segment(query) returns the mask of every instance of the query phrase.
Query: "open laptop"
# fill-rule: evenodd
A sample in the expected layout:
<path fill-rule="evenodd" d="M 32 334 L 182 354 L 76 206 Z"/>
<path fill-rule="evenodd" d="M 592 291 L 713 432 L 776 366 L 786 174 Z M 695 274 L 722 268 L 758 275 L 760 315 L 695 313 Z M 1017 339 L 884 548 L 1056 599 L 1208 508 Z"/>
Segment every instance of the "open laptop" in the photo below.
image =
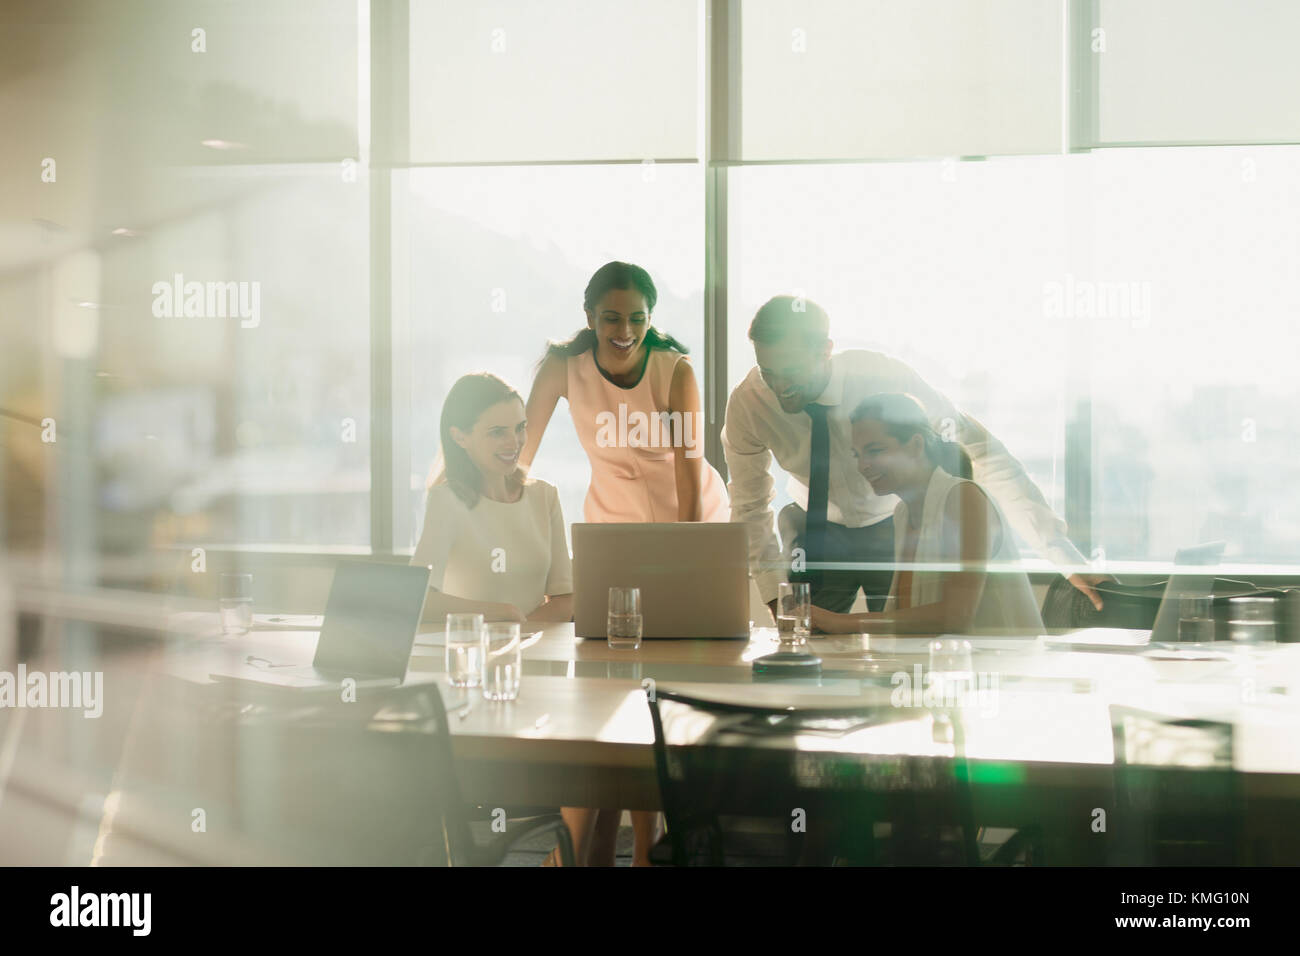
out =
<path fill-rule="evenodd" d="M 749 595 L 747 529 L 741 523 L 680 522 L 676 523 L 573 523 L 572 538 L 574 555 L 575 633 L 579 638 L 606 638 L 609 588 L 617 586 L 640 588 L 644 638 L 749 638 Z"/>
<path fill-rule="evenodd" d="M 1174 559 L 1175 571 L 1168 580 L 1151 631 L 1113 628 L 1085 628 L 1062 634 L 1045 636 L 1045 645 L 1083 650 L 1140 650 L 1155 644 L 1177 643 L 1181 598 L 1187 596 L 1212 596 L 1214 577 L 1212 570 L 1202 571 L 1178 570 L 1184 568 L 1211 568 L 1218 566 L 1227 542 L 1218 541 L 1178 550 Z"/>
<path fill-rule="evenodd" d="M 260 668 L 250 665 L 239 674 L 211 674 L 212 679 L 233 680 L 283 687 L 313 687 L 336 686 L 345 678 L 355 679 L 358 685 L 396 685 L 404 681 L 427 593 L 430 574 L 429 568 L 371 562 L 351 562 L 338 565 L 334 576 L 312 665 L 308 666 L 283 666 L 271 662 Z"/>

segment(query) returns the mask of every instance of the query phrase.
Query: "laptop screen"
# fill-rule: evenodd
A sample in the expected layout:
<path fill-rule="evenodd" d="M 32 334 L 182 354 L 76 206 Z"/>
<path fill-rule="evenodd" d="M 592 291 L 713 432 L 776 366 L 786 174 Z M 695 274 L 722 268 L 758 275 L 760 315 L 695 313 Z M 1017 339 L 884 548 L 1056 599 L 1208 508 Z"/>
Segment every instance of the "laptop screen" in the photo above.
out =
<path fill-rule="evenodd" d="M 320 669 L 347 675 L 401 679 L 405 676 L 427 589 L 430 573 L 427 568 L 393 564 L 359 562 L 340 564 L 335 573 L 313 664 Z"/>

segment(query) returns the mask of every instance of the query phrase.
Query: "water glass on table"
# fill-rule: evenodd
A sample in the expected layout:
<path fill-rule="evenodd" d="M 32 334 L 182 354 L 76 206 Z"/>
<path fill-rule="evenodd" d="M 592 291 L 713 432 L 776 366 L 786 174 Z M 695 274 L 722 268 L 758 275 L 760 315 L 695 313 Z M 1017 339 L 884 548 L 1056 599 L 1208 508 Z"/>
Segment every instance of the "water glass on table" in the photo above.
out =
<path fill-rule="evenodd" d="M 609 648 L 628 649 L 637 649 L 641 646 L 643 624 L 639 587 L 610 587 L 608 599 L 607 638 Z"/>
<path fill-rule="evenodd" d="M 462 614 L 452 613 L 446 615 L 445 668 L 449 684 L 455 687 L 478 687 L 482 680 L 482 658 L 484 619 L 482 614 Z"/>
<path fill-rule="evenodd" d="M 780 583 L 778 589 L 777 617 L 778 637 L 783 644 L 802 645 L 807 643 L 811 628 L 810 619 L 811 614 L 810 585 L 804 581 L 793 583 Z"/>
<path fill-rule="evenodd" d="M 1190 595 L 1181 595 L 1179 604 L 1180 610 L 1178 629 L 1178 642 L 1206 643 L 1213 642 L 1215 638 L 1215 629 L 1212 611 L 1212 600 L 1210 596 Z"/>
<path fill-rule="evenodd" d="M 1229 601 L 1228 628 L 1230 641 L 1246 645 L 1272 642 L 1276 640 L 1276 601 L 1275 597 L 1259 596 L 1232 597 Z"/>
<path fill-rule="evenodd" d="M 252 629 L 252 575 L 247 573 L 221 574 L 219 606 L 223 635 L 246 634 Z"/>
<path fill-rule="evenodd" d="M 932 641 L 929 648 L 929 668 L 933 683 L 945 694 L 958 693 L 963 689 L 970 686 L 974 678 L 972 656 L 972 645 L 968 640 L 957 638 L 940 638 Z"/>
<path fill-rule="evenodd" d="M 508 701 L 516 699 L 520 688 L 522 663 L 520 625 L 516 622 L 499 622 L 488 624 L 483 632 L 482 643 L 483 666 L 482 677 L 482 692 L 485 699 L 496 701 Z"/>

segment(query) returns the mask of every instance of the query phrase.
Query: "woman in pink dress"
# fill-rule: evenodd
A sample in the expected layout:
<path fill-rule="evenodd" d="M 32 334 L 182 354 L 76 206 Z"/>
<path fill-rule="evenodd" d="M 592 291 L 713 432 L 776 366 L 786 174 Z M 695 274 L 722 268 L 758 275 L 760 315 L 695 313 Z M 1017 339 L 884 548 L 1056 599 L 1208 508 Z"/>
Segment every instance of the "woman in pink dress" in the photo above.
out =
<path fill-rule="evenodd" d="M 704 460 L 703 416 L 698 386 L 683 345 L 650 324 L 658 293 L 648 272 L 636 265 L 611 261 L 596 271 L 583 294 L 586 326 L 567 342 L 551 345 L 540 367 L 527 402 L 528 437 L 518 461 L 523 468 L 530 467 L 560 397 L 567 400 L 577 433 L 591 462 L 591 478 L 583 512 L 587 522 L 729 521 L 727 490 L 718 472 Z M 579 862 L 612 865 L 619 811 L 564 808 Z M 635 835 L 634 865 L 649 865 L 648 853 L 657 835 L 657 813 L 632 812 Z"/>

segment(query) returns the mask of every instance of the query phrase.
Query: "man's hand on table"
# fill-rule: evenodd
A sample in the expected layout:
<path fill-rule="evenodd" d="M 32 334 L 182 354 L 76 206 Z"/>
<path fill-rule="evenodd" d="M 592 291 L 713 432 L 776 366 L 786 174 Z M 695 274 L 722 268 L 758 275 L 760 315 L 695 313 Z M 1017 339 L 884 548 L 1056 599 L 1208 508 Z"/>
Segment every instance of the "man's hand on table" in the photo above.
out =
<path fill-rule="evenodd" d="M 1083 574 L 1076 573 L 1070 575 L 1067 579 L 1073 586 L 1088 597 L 1098 611 L 1103 610 L 1103 602 L 1099 593 L 1095 590 L 1095 586 L 1106 581 L 1113 580 L 1110 575 L 1094 573 Z"/>

